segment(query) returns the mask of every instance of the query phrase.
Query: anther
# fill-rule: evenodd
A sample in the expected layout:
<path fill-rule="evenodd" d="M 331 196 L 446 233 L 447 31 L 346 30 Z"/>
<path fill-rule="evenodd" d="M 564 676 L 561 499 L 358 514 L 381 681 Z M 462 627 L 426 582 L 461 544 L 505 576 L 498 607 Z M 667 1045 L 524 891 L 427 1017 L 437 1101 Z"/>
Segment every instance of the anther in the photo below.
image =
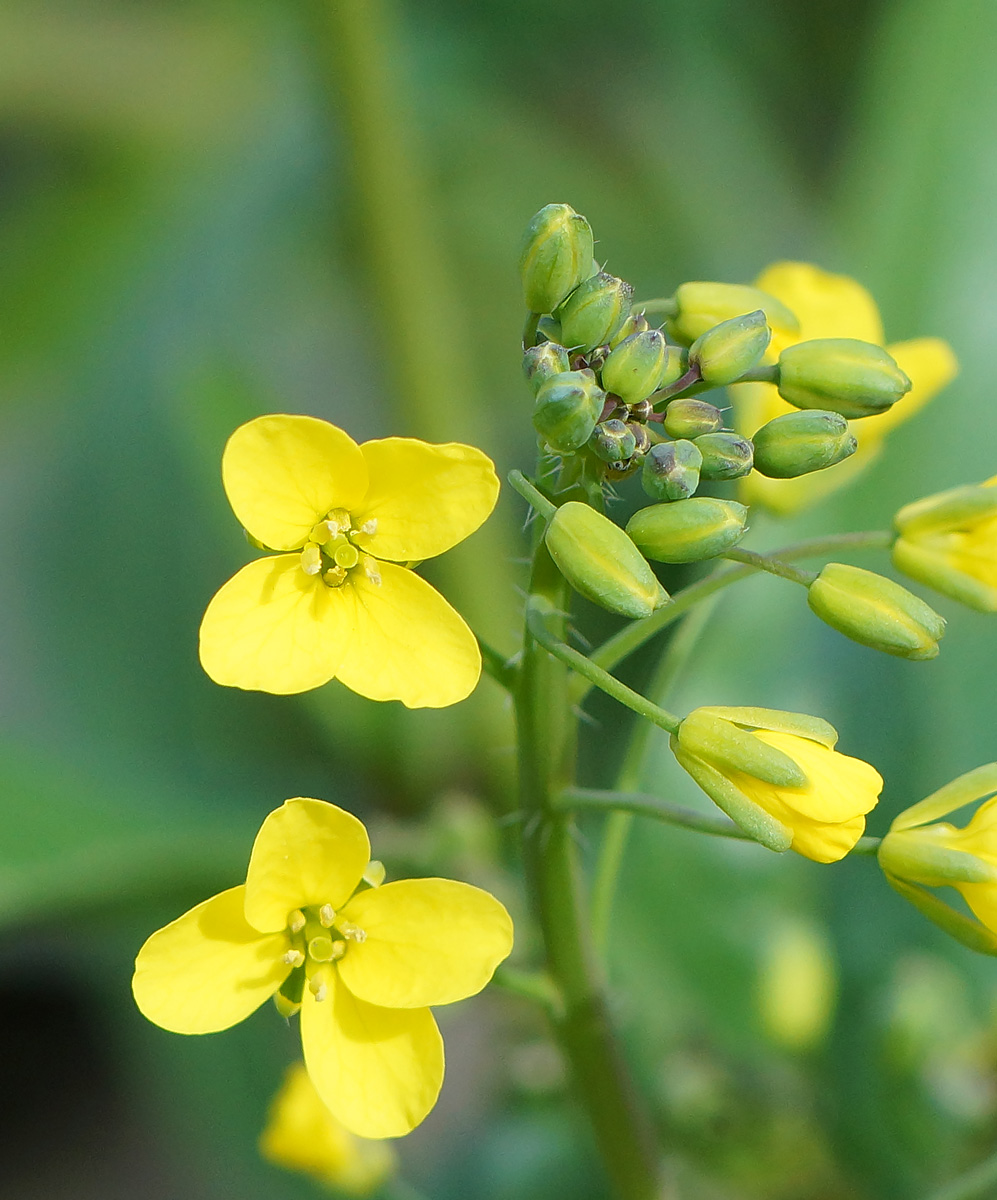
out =
<path fill-rule="evenodd" d="M 378 860 L 371 860 L 368 864 L 364 872 L 362 877 L 365 882 L 373 888 L 379 887 L 384 881 L 386 874 L 386 870 L 384 864 Z"/>
<path fill-rule="evenodd" d="M 336 961 L 342 958 L 346 952 L 347 948 L 346 942 L 342 940 L 337 940 L 332 943 L 332 960 Z"/>
<path fill-rule="evenodd" d="M 367 578 L 373 585 L 378 586 L 382 583 L 382 578 L 377 568 L 377 560 L 368 555 L 364 557 L 363 565 L 364 571 Z"/>
<path fill-rule="evenodd" d="M 360 927 L 350 922 L 340 922 L 338 927 L 346 940 L 360 943 L 364 942 L 367 936 L 366 931 Z"/>
<path fill-rule="evenodd" d="M 348 511 L 343 508 L 336 508 L 329 511 L 328 516 L 328 525 L 333 535 L 342 532 L 348 532 L 352 527 L 352 523 Z"/>
<path fill-rule="evenodd" d="M 322 567 L 322 557 L 319 545 L 314 542 L 308 541 L 301 552 L 300 559 L 301 567 L 305 574 L 312 576 L 320 574 Z"/>
<path fill-rule="evenodd" d="M 372 537 L 377 532 L 378 522 L 376 518 L 371 518 L 362 524 L 359 531 Z"/>
<path fill-rule="evenodd" d="M 319 919 L 322 926 L 328 928 L 334 924 L 336 914 L 331 904 L 326 903 L 319 910 Z"/>
<path fill-rule="evenodd" d="M 287 923 L 289 930 L 293 933 L 299 933 L 304 927 L 306 922 L 306 918 L 301 910 L 296 909 L 289 914 Z"/>
<path fill-rule="evenodd" d="M 323 578 L 327 585 L 333 587 L 338 587 L 344 582 L 347 576 L 346 570 L 340 566 L 336 566 L 331 568 L 324 573 Z"/>
<path fill-rule="evenodd" d="M 317 972 L 308 982 L 309 989 L 315 997 L 316 1001 L 321 1002 L 325 1000 L 328 996 L 328 987 L 325 972 Z"/>
<path fill-rule="evenodd" d="M 282 957 L 282 961 L 294 968 L 300 967 L 305 961 L 305 956 L 301 951 L 294 949 L 289 949 Z"/>

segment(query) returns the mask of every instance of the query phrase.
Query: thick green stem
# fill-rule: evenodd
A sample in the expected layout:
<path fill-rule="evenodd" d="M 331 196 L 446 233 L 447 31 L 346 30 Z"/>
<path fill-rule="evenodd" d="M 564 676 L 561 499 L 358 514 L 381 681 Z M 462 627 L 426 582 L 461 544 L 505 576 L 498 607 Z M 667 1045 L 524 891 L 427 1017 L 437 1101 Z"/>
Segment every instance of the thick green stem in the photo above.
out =
<path fill-rule="evenodd" d="M 566 585 L 541 542 L 536 546 L 528 609 L 541 619 L 542 632 L 535 619 L 527 631 L 516 699 L 524 856 L 533 907 L 543 936 L 548 970 L 559 992 L 563 1010 L 555 1022 L 555 1030 L 570 1067 L 574 1088 L 588 1114 L 615 1196 L 622 1200 L 657 1200 L 660 1194 L 658 1158 L 649 1120 L 642 1109 L 608 1013 L 601 972 L 589 941 L 572 815 L 558 808 L 556 799 L 573 781 L 577 734 L 567 695 L 568 665 L 548 652 L 536 635 L 561 645 L 568 597 Z"/>

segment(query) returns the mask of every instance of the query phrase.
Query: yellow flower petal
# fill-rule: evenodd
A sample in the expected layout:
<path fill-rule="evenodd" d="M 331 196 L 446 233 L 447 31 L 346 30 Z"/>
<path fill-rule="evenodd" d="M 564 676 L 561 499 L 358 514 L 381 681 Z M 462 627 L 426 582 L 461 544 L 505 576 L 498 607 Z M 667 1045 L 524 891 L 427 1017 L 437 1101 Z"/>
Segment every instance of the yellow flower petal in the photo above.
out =
<path fill-rule="evenodd" d="M 311 798 L 292 798 L 266 817 L 255 840 L 247 874 L 245 909 L 246 919 L 259 930 L 274 931 L 285 928 L 290 911 L 308 906 L 332 905 L 335 910 L 348 898 L 359 883 L 370 856 L 370 846 L 365 827 L 356 817 L 333 804 Z"/>
<path fill-rule="evenodd" d="M 353 598 L 347 587 L 329 588 L 317 577 L 304 574 L 297 554 L 260 558 L 243 568 L 218 591 L 209 604 L 200 627 L 200 659 L 206 673 L 218 684 L 279 694 L 298 693 L 324 684 L 333 677 L 349 645 L 356 619 Z"/>
<path fill-rule="evenodd" d="M 958 372 L 958 363 L 948 343 L 938 338 L 926 337 L 889 345 L 887 350 L 912 382 L 911 391 L 884 413 L 852 422 L 851 428 L 861 443 L 864 439 L 883 436 L 919 411 L 943 388 L 954 379 Z"/>
<path fill-rule="evenodd" d="M 262 934 L 247 922 L 243 907 L 245 888 L 238 885 L 203 902 L 151 936 L 138 953 L 131 987 L 140 1012 L 155 1024 L 176 1033 L 197 1034 L 221 1031 L 243 1020 L 278 989 L 292 968 L 281 960 L 289 945 L 285 935 Z"/>
<path fill-rule="evenodd" d="M 474 447 L 455 443 L 433 445 L 409 438 L 389 438 L 365 443 L 360 447 L 369 471 L 369 491 L 353 513 L 355 528 L 376 519 L 376 533 L 356 536 L 355 541 L 377 557 L 401 562 L 427 559 L 448 550 L 475 531 L 493 511 L 499 492 L 499 482 L 490 458 Z"/>
<path fill-rule="evenodd" d="M 352 995 L 333 968 L 324 971 L 329 994 L 320 1002 L 306 986 L 301 1013 L 301 1026 L 306 1066 L 320 1098 L 345 1127 L 359 1136 L 373 1138 L 404 1136 L 422 1121 L 435 1104 L 443 1080 L 444 1060 L 442 1039 L 429 1009 L 389 1009 L 368 1004 Z"/>
<path fill-rule="evenodd" d="M 353 571 L 348 586 L 356 598 L 356 632 L 337 671 L 337 679 L 357 693 L 373 700 L 401 700 L 408 708 L 449 706 L 467 697 L 474 688 L 480 675 L 480 654 L 475 638 L 461 617 L 434 588 L 412 571 L 388 562 L 378 563 L 381 584 L 372 583 L 361 571 Z"/>
<path fill-rule="evenodd" d="M 512 922 L 505 908 L 489 893 L 464 883 L 441 879 L 418 879 L 395 882 L 356 894 L 342 910 L 342 917 L 366 931 L 366 941 L 351 945 L 339 965 L 341 980 L 362 1000 L 392 1008 L 414 1008 L 452 1003 L 479 992 L 491 978 L 496 966 L 510 954 L 513 942 Z"/>
<path fill-rule="evenodd" d="M 367 466 L 357 444 L 341 429 L 313 417 L 277 414 L 260 417 L 240 426 L 230 437 L 222 457 L 223 484 L 236 516 L 249 533 L 275 551 L 302 547 L 312 527 L 333 508 L 341 507 L 350 510 L 362 499 L 367 487 Z"/>
<path fill-rule="evenodd" d="M 786 261 L 771 265 L 758 277 L 757 286 L 777 297 L 796 314 L 800 327 L 798 342 L 821 338 L 853 338 L 883 345 L 884 333 L 877 306 L 869 293 L 861 284 L 847 276 L 832 274 L 812 264 Z"/>

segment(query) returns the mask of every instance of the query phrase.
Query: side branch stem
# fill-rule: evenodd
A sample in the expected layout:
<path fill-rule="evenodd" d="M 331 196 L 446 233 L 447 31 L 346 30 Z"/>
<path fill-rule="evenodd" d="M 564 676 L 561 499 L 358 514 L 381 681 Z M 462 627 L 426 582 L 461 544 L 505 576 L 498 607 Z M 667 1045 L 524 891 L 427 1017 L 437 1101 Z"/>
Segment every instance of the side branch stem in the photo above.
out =
<path fill-rule="evenodd" d="M 752 566 L 757 569 L 808 587 L 816 577 L 816 573 L 804 571 L 776 557 L 734 547 L 723 555 L 729 560 Z"/>

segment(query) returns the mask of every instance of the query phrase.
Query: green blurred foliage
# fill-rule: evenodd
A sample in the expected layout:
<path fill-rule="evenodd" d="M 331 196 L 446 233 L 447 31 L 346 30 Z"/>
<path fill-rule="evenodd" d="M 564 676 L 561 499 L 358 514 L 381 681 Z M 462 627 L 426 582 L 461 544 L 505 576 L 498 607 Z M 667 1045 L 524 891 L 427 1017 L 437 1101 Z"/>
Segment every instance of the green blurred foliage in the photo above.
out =
<path fill-rule="evenodd" d="M 9 1076 L 0 1182 L 21 1197 L 305 1197 L 315 1189 L 258 1161 L 255 1137 L 295 1039 L 269 1010 L 223 1036 L 184 1040 L 145 1025 L 129 1003 L 130 957 L 149 931 L 207 893 L 239 880 L 259 818 L 288 795 L 322 795 L 370 818 L 390 871 L 447 872 L 489 884 L 523 915 L 510 836 L 489 834 L 488 811 L 510 814 L 510 714 L 490 681 L 458 711 L 411 713 L 362 701 L 335 685 L 296 700 L 216 689 L 197 667 L 195 630 L 208 597 L 246 555 L 218 482 L 219 452 L 234 424 L 263 411 L 309 412 L 344 424 L 358 439 L 390 433 L 476 439 L 506 470 L 534 453 L 517 351 L 522 316 L 514 263 L 521 226 L 542 203 L 565 200 L 590 218 L 610 268 L 653 296 L 690 277 L 749 281 L 769 260 L 801 256 L 853 274 L 875 290 L 892 340 L 931 332 L 951 339 L 964 371 L 951 391 L 893 436 L 889 454 L 852 490 L 786 526 L 756 521 L 756 547 L 812 533 L 882 525 L 898 505 L 933 489 L 994 474 L 990 380 L 997 249 L 994 226 L 997 12 L 986 0 L 850 0 L 831 6 L 775 0 L 663 0 L 368 4 L 368 51 L 380 55 L 381 75 L 364 75 L 338 22 L 348 1 L 8 0 L 0 11 L 0 461 L 2 581 L 0 1027 Z M 868 860 L 828 868 L 644 825 L 628 852 L 609 948 L 620 1019 L 667 1138 L 669 1171 L 684 1199 L 895 1200 L 922 1194 L 988 1152 L 997 1094 L 994 966 L 948 943 L 890 892 Z M 838 725 L 844 750 L 872 760 L 889 781 L 870 831 L 953 775 L 994 757 L 995 630 L 989 620 L 938 602 L 951 624 L 939 660 L 927 665 L 886 660 L 818 624 L 789 584 L 757 578 L 725 597 L 670 705 L 746 703 L 817 712 Z M 522 1001 L 492 993 L 445 1015 L 449 1078 L 440 1107 L 400 1149 L 411 1178 L 432 1197 L 601 1197 L 601 1183 L 541 1022 Z M 802 916 L 833 948 L 838 1000 L 827 1037 L 803 1050 L 777 1042 L 758 1008 L 771 931 Z M 429 573 L 500 647 L 515 650 L 521 505 L 506 496 L 492 525 Z M 629 722 L 596 696 L 584 762 L 589 782 L 607 783 Z M 703 804 L 656 739 L 644 787 Z M 609 619 L 584 611 L 581 632 L 599 639 Z M 388 155 L 371 140 L 372 119 L 389 121 Z M 46 1129 L 54 1116 L 66 1131 L 55 1154 Z M 536 951 L 523 918 L 519 962 Z M 646 680 L 648 661 L 626 664 L 627 678 Z M 592 821 L 582 831 L 593 856 L 601 829 Z"/>

